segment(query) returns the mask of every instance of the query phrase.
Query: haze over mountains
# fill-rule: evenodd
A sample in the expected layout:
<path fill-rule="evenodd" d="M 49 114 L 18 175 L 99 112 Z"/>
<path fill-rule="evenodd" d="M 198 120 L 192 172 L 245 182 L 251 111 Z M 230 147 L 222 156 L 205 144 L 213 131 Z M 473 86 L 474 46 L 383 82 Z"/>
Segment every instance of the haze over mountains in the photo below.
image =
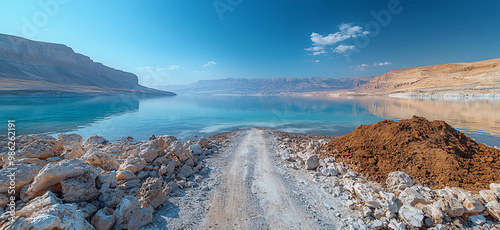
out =
<path fill-rule="evenodd" d="M 76 53 L 70 48 L 65 45 L 33 41 L 19 37 L 4 34 L 0 34 L 0 94 L 33 95 L 67 95 L 90 94 L 111 94 L 132 93 L 151 94 L 174 95 L 172 93 L 148 88 L 138 84 L 138 79 L 136 75 L 108 67 L 100 63 L 93 62 L 89 57 Z"/>
<path fill-rule="evenodd" d="M 372 77 L 331 78 L 314 78 L 286 78 L 256 79 L 234 78 L 212 80 L 204 80 L 185 85 L 176 85 L 160 87 L 161 89 L 168 90 L 178 93 L 191 94 L 195 93 L 200 94 L 237 95 L 286 95 L 311 92 L 325 91 L 346 90 L 355 89 L 368 82 Z"/>
<path fill-rule="evenodd" d="M 344 94 L 353 95 L 455 95 L 500 95 L 500 58 L 476 62 L 458 63 L 399 69 L 374 77 L 328 78 L 284 78 L 262 79 L 235 79 L 235 78 L 199 81 L 193 84 L 165 86 L 159 88 L 185 94 L 247 95 L 340 95 Z"/>

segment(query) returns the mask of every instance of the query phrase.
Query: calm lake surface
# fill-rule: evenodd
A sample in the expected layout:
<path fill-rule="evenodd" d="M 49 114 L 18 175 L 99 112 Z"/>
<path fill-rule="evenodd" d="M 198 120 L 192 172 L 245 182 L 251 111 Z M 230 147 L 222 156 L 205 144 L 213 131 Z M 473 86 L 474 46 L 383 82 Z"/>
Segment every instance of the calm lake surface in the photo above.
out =
<path fill-rule="evenodd" d="M 126 136 L 131 136 L 138 140 L 144 140 L 153 135 L 174 135 L 182 139 L 192 139 L 194 135 L 205 136 L 218 132 L 245 127 L 266 127 L 290 132 L 320 135 L 343 135 L 352 131 L 359 125 L 374 123 L 386 119 L 398 120 L 411 118 L 414 114 L 432 120 L 444 120 L 454 127 L 480 142 L 493 146 L 500 146 L 500 99 L 428 99 L 377 97 L 345 97 L 323 98 L 215 96 L 179 96 L 172 97 L 139 98 L 128 96 L 114 96 L 87 98 L 0 98 L 0 119 L 6 123 L 3 133 L 7 133 L 7 119 L 16 119 L 16 131 L 18 135 L 23 134 L 46 133 L 52 134 L 65 133 L 77 133 L 86 138 L 93 135 L 99 135 L 111 140 L 116 140 Z"/>

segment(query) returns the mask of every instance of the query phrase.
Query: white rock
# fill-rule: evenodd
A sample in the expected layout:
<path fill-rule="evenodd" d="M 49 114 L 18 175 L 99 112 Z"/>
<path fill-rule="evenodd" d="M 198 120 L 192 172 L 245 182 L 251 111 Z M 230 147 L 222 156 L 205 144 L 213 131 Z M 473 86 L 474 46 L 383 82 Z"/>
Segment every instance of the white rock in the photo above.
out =
<path fill-rule="evenodd" d="M 412 188 L 407 188 L 402 192 L 400 193 L 398 198 L 401 200 L 404 205 L 406 205 L 415 206 L 415 205 L 420 203 L 423 204 L 429 204 L 429 203 L 419 192 Z"/>
<path fill-rule="evenodd" d="M 398 212 L 401 219 L 412 228 L 418 228 L 422 227 L 424 215 L 423 212 L 416 208 L 408 205 L 403 205 L 399 210 Z"/>
<path fill-rule="evenodd" d="M 305 163 L 305 169 L 308 170 L 312 170 L 316 169 L 319 165 L 319 160 L 317 156 L 316 155 L 312 155 L 308 158 L 307 159 Z"/>
<path fill-rule="evenodd" d="M 479 194 L 483 200 L 487 203 L 491 201 L 496 201 L 498 200 L 496 195 L 495 195 L 493 191 L 489 190 L 481 190 L 479 193 Z"/>
<path fill-rule="evenodd" d="M 203 150 L 201 146 L 198 144 L 194 144 L 189 146 L 189 150 L 191 151 L 191 154 L 197 156 L 203 154 Z"/>
<path fill-rule="evenodd" d="M 489 201 L 485 206 L 489 214 L 496 218 L 498 222 L 499 219 L 500 221 L 500 203 L 496 201 Z"/>
<path fill-rule="evenodd" d="M 161 179 L 159 178 L 153 178 L 151 177 L 144 181 L 140 190 L 140 200 L 142 207 L 145 207 L 149 205 L 151 206 L 155 209 L 158 207 L 164 202 L 166 194 L 164 192 L 163 183 Z"/>
<path fill-rule="evenodd" d="M 500 194 L 500 184 L 496 183 L 491 183 L 490 186 L 490 190 L 494 192 L 499 192 Z"/>
<path fill-rule="evenodd" d="M 397 171 L 389 173 L 387 180 L 386 178 L 386 183 L 389 190 L 395 192 L 393 193 L 399 194 L 399 192 L 403 191 L 407 188 L 411 187 L 415 184 L 414 183 L 411 177 L 403 172 L 399 171 Z"/>
<path fill-rule="evenodd" d="M 330 167 L 322 167 L 321 169 L 321 173 L 325 176 L 337 176 L 339 174 L 338 170 L 334 169 L 336 168 Z"/>

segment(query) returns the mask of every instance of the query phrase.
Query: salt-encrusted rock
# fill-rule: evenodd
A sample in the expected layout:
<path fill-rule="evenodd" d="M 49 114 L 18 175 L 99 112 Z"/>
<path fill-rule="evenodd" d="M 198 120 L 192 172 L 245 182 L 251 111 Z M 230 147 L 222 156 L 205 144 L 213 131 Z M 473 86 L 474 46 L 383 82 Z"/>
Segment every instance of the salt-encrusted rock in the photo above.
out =
<path fill-rule="evenodd" d="M 392 193 L 389 193 L 381 191 L 380 190 L 379 194 L 381 198 L 382 198 L 380 202 L 381 206 L 387 210 L 392 214 L 393 214 L 397 213 L 399 208 L 398 205 L 396 196 Z"/>
<path fill-rule="evenodd" d="M 490 201 L 485 205 L 487 212 L 498 220 L 500 220 L 500 203 L 497 201 Z"/>
<path fill-rule="evenodd" d="M 398 198 L 401 200 L 404 205 L 406 205 L 415 206 L 415 205 L 420 203 L 423 204 L 427 204 L 429 203 L 419 192 L 412 188 L 407 188 L 402 192 L 400 193 Z"/>
<path fill-rule="evenodd" d="M 97 184 L 101 185 L 107 183 L 108 183 L 109 187 L 112 188 L 116 188 L 117 184 L 117 178 L 116 171 L 107 171 L 109 172 L 104 172 L 100 174 L 97 178 Z"/>
<path fill-rule="evenodd" d="M 438 224 L 433 228 L 430 229 L 437 230 L 448 230 L 448 227 L 446 225 L 440 224 Z"/>
<path fill-rule="evenodd" d="M 209 144 L 209 143 L 207 139 L 202 137 L 202 138 L 199 139 L 198 144 L 199 145 L 203 148 L 207 148 Z"/>
<path fill-rule="evenodd" d="M 133 180 L 138 179 L 136 175 L 131 171 L 127 169 L 119 169 L 116 173 L 116 177 L 117 181 L 124 180 Z"/>
<path fill-rule="evenodd" d="M 62 147 L 62 156 L 67 159 L 78 158 L 80 158 L 85 152 L 82 147 L 82 142 L 83 138 L 80 135 L 76 134 L 59 134 L 57 140 L 57 141 Z"/>
<path fill-rule="evenodd" d="M 22 187 L 32 182 L 34 178 L 38 175 L 39 171 L 44 167 L 42 165 L 32 164 L 27 164 L 21 163 L 23 164 L 18 164 L 12 167 L 12 171 L 10 167 L 2 168 L 0 171 L 0 193 L 8 193 L 9 188 L 11 181 L 11 177 L 14 179 L 15 183 L 14 187 L 17 194 L 21 191 Z M 11 176 L 14 174 L 14 177 Z"/>
<path fill-rule="evenodd" d="M 190 150 L 192 155 L 197 156 L 203 154 L 203 150 L 201 146 L 198 144 L 194 144 L 189 146 L 189 150 Z"/>
<path fill-rule="evenodd" d="M 490 186 L 490 190 L 494 192 L 500 193 L 500 184 L 496 183 L 491 183 Z"/>
<path fill-rule="evenodd" d="M 180 162 L 183 162 L 187 160 L 191 155 L 190 150 L 186 149 L 181 142 L 176 141 L 169 146 L 167 150 L 168 150 L 168 154 L 171 154 L 176 155 Z"/>
<path fill-rule="evenodd" d="M 88 170 L 85 174 L 81 176 L 67 179 L 61 181 L 61 186 L 64 202 L 76 202 L 89 201 L 95 198 L 100 194 L 96 187 L 96 182 L 97 174 L 96 170 Z"/>
<path fill-rule="evenodd" d="M 470 215 L 472 215 L 480 213 L 484 211 L 485 209 L 484 205 L 474 198 L 470 196 L 466 196 L 462 204 L 465 208 L 465 214 Z"/>
<path fill-rule="evenodd" d="M 127 159 L 120 165 L 119 169 L 127 169 L 133 172 L 134 173 L 141 170 L 146 166 L 146 162 L 143 158 L 139 157 L 132 157 Z"/>
<path fill-rule="evenodd" d="M 469 216 L 469 221 L 470 221 L 475 224 L 477 225 L 481 225 L 485 223 L 486 223 L 486 218 L 482 215 L 475 215 L 473 216 Z"/>
<path fill-rule="evenodd" d="M 127 227 L 128 230 L 137 230 L 146 225 L 152 222 L 152 215 L 154 211 L 154 210 L 151 206 L 147 206 L 133 211 Z"/>
<path fill-rule="evenodd" d="M 80 210 L 76 204 L 64 204 L 49 191 L 42 196 L 35 198 L 24 207 L 16 213 L 18 219 L 11 225 L 11 229 L 46 229 L 47 227 L 50 229 L 65 229 L 86 230 L 95 229 L 85 219 L 84 213 Z"/>
<path fill-rule="evenodd" d="M 113 215 L 115 218 L 115 224 L 113 229 L 128 229 L 128 225 L 130 220 L 132 216 L 133 211 L 134 211 L 140 208 L 140 203 L 138 199 L 132 196 L 125 196 L 121 201 L 114 212 Z"/>
<path fill-rule="evenodd" d="M 87 164 L 78 159 L 72 159 L 68 160 L 63 160 L 59 162 L 55 163 L 50 163 L 43 167 L 39 172 L 28 189 L 27 194 L 31 197 L 33 197 L 39 192 L 66 179 L 80 176 L 89 171 L 90 165 Z"/>
<path fill-rule="evenodd" d="M 386 183 L 389 190 L 393 192 L 398 196 L 399 192 L 403 191 L 407 188 L 411 187 L 415 184 L 414 183 L 411 177 L 403 172 L 399 171 L 397 171 L 389 173 L 387 180 L 386 178 Z"/>
<path fill-rule="evenodd" d="M 161 135 L 163 136 L 158 136 L 157 139 L 161 139 L 163 142 L 165 148 L 169 146 L 174 142 L 178 140 L 175 136 L 169 135 Z"/>
<path fill-rule="evenodd" d="M 325 176 L 337 176 L 339 174 L 338 170 L 332 167 L 322 167 L 321 169 L 321 173 Z"/>
<path fill-rule="evenodd" d="M 441 199 L 436 203 L 440 208 L 443 212 L 447 213 L 450 217 L 454 218 L 460 216 L 461 216 L 465 213 L 465 209 L 458 199 L 454 198 L 444 197 L 446 198 Z"/>
<path fill-rule="evenodd" d="M 158 170 L 158 174 L 161 176 L 165 175 L 167 172 L 167 166 L 165 165 L 161 165 L 160 169 Z"/>
<path fill-rule="evenodd" d="M 14 165 L 23 164 L 34 164 L 38 165 L 43 166 L 50 162 L 54 162 L 59 161 L 62 159 L 59 157 L 51 157 L 44 160 L 43 160 L 36 158 L 26 158 L 16 159 L 13 163 Z M 7 163 L 4 167 L 9 167 Z"/>
<path fill-rule="evenodd" d="M 103 184 L 103 186 L 100 190 L 100 194 L 98 198 L 99 201 L 103 203 L 106 207 L 113 208 L 117 206 L 121 201 L 123 197 L 127 195 L 123 190 L 119 189 L 109 189 L 109 185 L 107 184 Z"/>
<path fill-rule="evenodd" d="M 384 227 L 384 223 L 382 221 L 378 220 L 373 220 L 375 221 L 372 221 L 371 225 L 372 229 L 383 229 Z"/>
<path fill-rule="evenodd" d="M 93 147 L 92 147 L 87 150 L 87 151 L 80 159 L 85 162 L 88 163 L 93 166 L 102 168 L 109 171 L 118 169 L 119 165 L 118 161 L 116 160 L 119 156 L 120 154 L 119 153 L 111 152 L 104 152 L 97 148 Z"/>
<path fill-rule="evenodd" d="M 100 136 L 92 136 L 88 138 L 87 138 L 83 145 L 87 147 L 87 148 L 89 147 L 102 145 L 107 143 L 107 141 L 104 137 Z"/>
<path fill-rule="evenodd" d="M 418 228 L 422 227 L 424 215 L 423 212 L 416 208 L 408 205 L 403 205 L 399 210 L 399 215 L 402 220 L 411 227 L 414 228 Z"/>
<path fill-rule="evenodd" d="M 496 195 L 495 195 L 493 191 L 489 190 L 481 190 L 479 193 L 479 194 L 483 200 L 487 203 L 491 201 L 496 201 L 498 200 Z"/>
<path fill-rule="evenodd" d="M 312 170 L 316 169 L 319 165 L 319 160 L 317 156 L 315 155 L 311 155 L 310 158 L 309 156 L 305 162 L 305 169 L 308 170 Z"/>
<path fill-rule="evenodd" d="M 115 217 L 113 216 L 113 212 L 114 210 L 110 208 L 103 208 L 105 209 L 100 209 L 93 217 L 91 222 L 95 229 L 98 230 L 111 230 L 113 226 L 115 223 Z"/>
<path fill-rule="evenodd" d="M 161 205 L 164 201 L 166 195 L 164 192 L 163 183 L 161 179 L 159 178 L 154 178 L 150 177 L 145 182 L 144 181 L 140 190 L 140 196 L 141 207 L 146 207 L 149 205 L 153 207 L 155 209 Z"/>
<path fill-rule="evenodd" d="M 139 153 L 139 157 L 142 157 L 145 161 L 149 163 L 152 162 L 155 158 L 159 156 L 162 151 L 163 153 L 163 141 L 160 139 L 154 139 L 156 140 L 148 141 L 142 145 L 143 150 Z"/>
<path fill-rule="evenodd" d="M 185 164 L 181 167 L 180 171 L 181 175 L 182 173 L 185 178 L 189 177 L 194 174 L 194 173 L 191 167 L 186 164 Z"/>
<path fill-rule="evenodd" d="M 405 230 L 407 229 L 405 224 L 396 220 L 397 219 L 391 219 L 389 224 L 388 225 L 389 228 L 395 230 Z"/>
<path fill-rule="evenodd" d="M 45 134 L 41 134 L 37 139 L 26 146 L 20 150 L 18 154 L 23 157 L 28 158 L 33 158 L 44 159 L 55 156 L 59 156 L 61 152 L 61 144 L 57 143 L 56 139 L 52 137 Z"/>

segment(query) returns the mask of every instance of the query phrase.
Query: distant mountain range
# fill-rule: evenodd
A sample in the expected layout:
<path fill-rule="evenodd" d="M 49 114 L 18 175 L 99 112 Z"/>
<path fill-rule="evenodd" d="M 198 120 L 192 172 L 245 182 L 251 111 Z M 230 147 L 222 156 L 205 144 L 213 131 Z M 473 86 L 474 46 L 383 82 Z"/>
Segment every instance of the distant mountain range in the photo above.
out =
<path fill-rule="evenodd" d="M 0 94 L 19 95 L 52 95 L 56 96 L 65 95 L 82 95 L 123 94 L 136 93 L 145 94 L 176 95 L 172 93 L 145 87 L 138 84 L 138 79 L 136 75 L 108 67 L 100 63 L 93 62 L 89 57 L 76 53 L 70 48 L 65 45 L 33 41 L 19 37 L 4 34 L 0 34 Z"/>
<path fill-rule="evenodd" d="M 500 59 L 492 59 L 484 61 L 464 63 L 455 63 L 393 70 L 387 73 L 374 77 L 328 78 L 284 78 L 262 79 L 249 79 L 233 78 L 214 80 L 205 80 L 190 84 L 165 86 L 159 88 L 185 94 L 245 95 L 315 95 L 319 96 L 330 95 L 398 95 L 402 96 L 423 95 L 492 95 L 500 98 Z"/>
<path fill-rule="evenodd" d="M 301 93 L 324 91 L 330 91 L 356 89 L 365 84 L 372 78 L 369 77 L 333 78 L 284 78 L 262 79 L 255 79 L 233 78 L 213 80 L 204 80 L 185 85 L 175 85 L 159 87 L 158 88 L 184 94 L 200 94 L 233 95 L 287 95 Z"/>

